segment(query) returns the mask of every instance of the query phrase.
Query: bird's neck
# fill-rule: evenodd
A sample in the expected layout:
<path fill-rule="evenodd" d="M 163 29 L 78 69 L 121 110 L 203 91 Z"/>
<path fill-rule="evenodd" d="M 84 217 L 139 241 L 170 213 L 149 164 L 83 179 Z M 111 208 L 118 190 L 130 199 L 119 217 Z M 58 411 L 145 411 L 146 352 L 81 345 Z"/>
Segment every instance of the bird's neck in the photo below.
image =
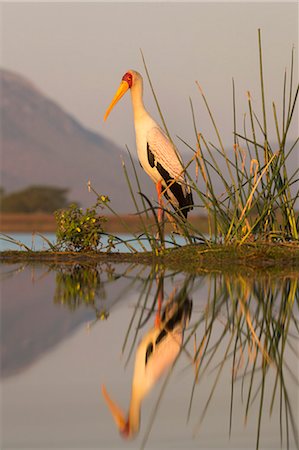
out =
<path fill-rule="evenodd" d="M 136 85 L 132 86 L 131 91 L 131 96 L 133 109 L 134 117 L 135 120 L 138 119 L 144 115 L 148 113 L 147 112 L 144 106 L 143 99 L 143 88 L 141 80 L 140 82 L 136 83 Z"/>

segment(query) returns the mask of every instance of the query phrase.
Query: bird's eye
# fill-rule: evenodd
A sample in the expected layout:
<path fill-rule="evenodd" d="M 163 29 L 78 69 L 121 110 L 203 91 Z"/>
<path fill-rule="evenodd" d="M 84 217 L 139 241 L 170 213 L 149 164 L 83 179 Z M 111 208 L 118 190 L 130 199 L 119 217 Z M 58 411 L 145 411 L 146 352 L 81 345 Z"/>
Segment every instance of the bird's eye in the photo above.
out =
<path fill-rule="evenodd" d="M 131 73 L 127 72 L 123 77 L 122 80 L 126 81 L 128 84 L 131 89 L 133 78 Z"/>

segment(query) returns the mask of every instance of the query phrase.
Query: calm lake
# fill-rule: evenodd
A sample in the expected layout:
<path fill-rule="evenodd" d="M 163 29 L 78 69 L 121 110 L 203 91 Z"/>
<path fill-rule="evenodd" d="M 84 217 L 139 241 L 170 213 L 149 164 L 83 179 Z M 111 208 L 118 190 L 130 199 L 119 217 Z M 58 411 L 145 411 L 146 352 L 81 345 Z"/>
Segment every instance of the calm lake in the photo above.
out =
<path fill-rule="evenodd" d="M 216 274 L 197 276 L 162 271 L 156 268 L 125 264 L 52 264 L 1 264 L 1 366 L 2 416 L 1 449 L 119 449 L 123 448 L 172 449 L 222 448 L 253 449 L 298 448 L 298 307 L 299 295 L 298 280 L 291 277 L 259 278 L 254 273 L 247 277 Z"/>
<path fill-rule="evenodd" d="M 8 233 L 7 238 L 3 233 L 0 237 L 0 251 L 9 250 L 24 250 L 25 247 L 18 244 L 23 244 L 30 249 L 37 251 L 49 249 L 49 242 L 54 245 L 56 241 L 56 237 L 55 233 L 43 233 L 43 235 L 31 233 Z M 130 252 L 129 246 L 124 244 L 125 241 L 137 251 L 151 250 L 148 240 L 144 237 L 141 237 L 140 240 L 136 240 L 136 237 L 126 234 L 115 234 L 115 248 L 111 251 L 118 252 Z M 181 236 L 178 235 L 173 238 L 166 236 L 166 247 L 170 247 L 176 245 L 184 245 L 185 241 Z M 101 242 L 104 250 L 108 243 L 108 235 L 102 235 Z"/>

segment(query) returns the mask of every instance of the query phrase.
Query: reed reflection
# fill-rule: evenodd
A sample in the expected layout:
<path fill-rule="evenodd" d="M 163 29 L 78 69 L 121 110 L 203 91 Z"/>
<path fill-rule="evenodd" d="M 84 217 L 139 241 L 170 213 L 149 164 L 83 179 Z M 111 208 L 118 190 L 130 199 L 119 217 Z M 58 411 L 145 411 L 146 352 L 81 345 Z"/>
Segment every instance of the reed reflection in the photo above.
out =
<path fill-rule="evenodd" d="M 195 400 L 195 391 L 200 388 L 201 381 L 206 373 L 214 373 L 214 380 L 207 399 L 203 405 L 193 433 L 198 434 L 210 406 L 225 367 L 229 366 L 231 370 L 230 404 L 226 406 L 229 413 L 229 436 L 232 434 L 234 418 L 239 411 L 233 412 L 237 399 L 237 387 L 243 405 L 244 423 L 252 416 L 257 420 L 255 446 L 259 449 L 262 436 L 262 418 L 267 407 L 270 418 L 276 410 L 279 418 L 277 425 L 280 431 L 280 445 L 289 448 L 294 444 L 298 449 L 297 408 L 293 398 L 289 395 L 289 391 L 298 385 L 298 374 L 291 363 L 298 360 L 298 315 L 296 311 L 299 298 L 298 279 L 294 277 L 280 279 L 267 277 L 253 279 L 237 276 L 220 276 L 216 278 L 210 277 L 210 294 L 204 312 L 195 324 L 189 337 L 200 334 L 200 341 L 196 344 L 194 361 L 196 367 L 189 405 L 189 419 L 191 415 L 191 409 L 197 408 Z"/>
<path fill-rule="evenodd" d="M 286 448 L 299 448 L 297 423 L 298 410 L 294 393 L 298 388 L 298 322 L 299 286 L 297 276 L 270 277 L 266 275 L 257 278 L 240 275 L 208 274 L 204 276 L 186 276 L 149 268 L 128 268 L 121 274 L 109 269 L 108 273 L 99 268 L 73 270 L 70 277 L 68 270 L 57 278 L 63 285 L 66 280 L 69 286 L 56 291 L 56 301 L 63 299 L 72 307 L 84 304 L 93 308 L 96 320 L 109 316 L 112 304 L 121 298 L 124 292 L 123 287 L 120 294 L 112 300 L 111 289 L 116 280 L 126 280 L 127 292 L 134 288 L 139 294 L 129 323 L 124 325 L 124 339 L 122 353 L 127 355 L 127 361 L 135 359 L 131 390 L 131 398 L 127 414 L 119 406 L 103 384 L 102 391 L 103 398 L 122 436 L 129 439 L 136 436 L 140 428 L 140 414 L 143 400 L 153 389 L 162 375 L 171 374 L 178 361 L 185 366 L 185 372 L 192 375 L 193 383 L 182 381 L 181 392 L 186 392 L 186 407 L 188 420 L 193 423 L 193 435 L 199 436 L 206 420 L 215 413 L 214 406 L 222 411 L 228 427 L 228 436 L 232 437 L 241 416 L 245 424 L 250 421 L 256 422 L 256 434 L 249 433 L 246 440 L 250 447 L 261 448 L 267 437 L 262 425 L 267 415 L 271 423 L 275 420 L 275 431 L 279 430 L 280 439 L 276 444 Z M 219 402 L 221 386 L 226 386 L 228 397 L 225 404 Z M 168 386 L 170 376 L 165 376 L 159 400 Z M 153 422 L 145 433 L 144 442 L 148 438 Z M 150 322 L 150 329 L 144 331 Z M 83 270 L 88 272 L 79 274 Z"/>

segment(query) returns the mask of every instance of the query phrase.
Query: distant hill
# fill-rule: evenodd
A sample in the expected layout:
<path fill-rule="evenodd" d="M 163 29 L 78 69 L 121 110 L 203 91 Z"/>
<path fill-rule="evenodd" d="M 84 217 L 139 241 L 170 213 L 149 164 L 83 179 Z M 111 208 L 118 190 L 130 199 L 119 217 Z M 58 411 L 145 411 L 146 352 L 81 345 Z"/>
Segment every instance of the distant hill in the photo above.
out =
<path fill-rule="evenodd" d="M 121 162 L 121 156 L 130 165 L 126 152 L 107 139 L 85 128 L 73 117 L 62 109 L 59 105 L 48 98 L 35 87 L 31 82 L 19 75 L 6 70 L 0 70 L 1 92 L 0 106 L 1 128 L 1 148 L 2 158 L 0 183 L 8 192 L 24 188 L 30 185 L 52 185 L 70 189 L 69 200 L 80 202 L 82 206 L 91 206 L 95 201 L 95 195 L 87 191 L 87 183 L 89 179 L 98 193 L 108 195 L 112 201 L 112 206 L 120 212 L 134 211 L 125 180 Z M 140 180 L 145 192 L 154 192 L 152 184 L 146 175 L 140 170 Z"/>

